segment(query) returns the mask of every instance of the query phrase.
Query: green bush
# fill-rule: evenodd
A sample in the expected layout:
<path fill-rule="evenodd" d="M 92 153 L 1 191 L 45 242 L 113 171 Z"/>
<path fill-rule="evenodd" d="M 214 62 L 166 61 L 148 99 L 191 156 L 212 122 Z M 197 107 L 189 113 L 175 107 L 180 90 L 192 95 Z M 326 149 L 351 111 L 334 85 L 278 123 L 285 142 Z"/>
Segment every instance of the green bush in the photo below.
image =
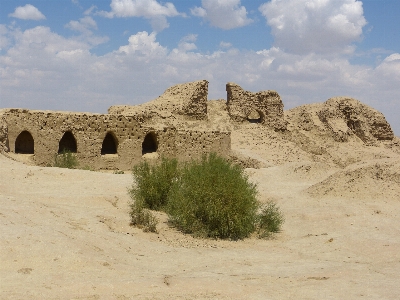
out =
<path fill-rule="evenodd" d="M 131 225 L 133 225 L 143 229 L 143 231 L 148 232 L 157 232 L 156 228 L 158 223 L 158 219 L 147 209 L 142 206 L 140 202 L 134 202 L 131 206 L 130 217 L 131 215 Z"/>
<path fill-rule="evenodd" d="M 146 161 L 133 168 L 134 183 L 129 192 L 131 197 L 134 201 L 131 205 L 131 224 L 142 228 L 146 231 L 156 231 L 157 219 L 151 214 L 150 209 L 166 211 L 169 216 L 170 222 L 183 232 L 202 237 L 237 239 L 243 239 L 256 231 L 260 237 L 267 238 L 274 232 L 278 232 L 284 220 L 283 216 L 276 204 L 271 202 L 263 206 L 257 201 L 257 186 L 250 181 L 242 168 L 215 154 L 211 154 L 198 161 L 191 161 L 179 167 L 176 159 L 167 159 L 163 158 L 159 164 L 151 165 Z"/>
<path fill-rule="evenodd" d="M 134 179 L 134 183 L 129 192 L 131 196 L 135 201 L 139 201 L 144 208 L 155 210 L 159 210 L 165 207 L 170 187 L 173 181 L 178 175 L 178 164 L 176 159 L 172 159 L 162 158 L 160 164 L 151 165 L 145 161 L 134 167 L 132 172 Z"/>
<path fill-rule="evenodd" d="M 200 236 L 216 238 L 242 239 L 248 236 L 254 231 L 259 205 L 256 199 L 257 192 L 256 185 L 249 182 L 248 178 L 241 167 L 233 164 L 215 154 L 211 154 L 203 157 L 201 161 L 193 161 L 185 165 L 180 176 L 173 182 L 168 199 L 167 211 L 173 224 L 185 232 Z"/>
<path fill-rule="evenodd" d="M 78 165 L 78 161 L 74 154 L 71 151 L 67 150 L 64 149 L 61 154 L 57 154 L 55 155 L 54 164 L 53 166 L 55 167 L 72 169 L 76 168 Z"/>
<path fill-rule="evenodd" d="M 280 210 L 274 202 L 270 201 L 262 207 L 261 212 L 258 216 L 258 224 L 257 224 L 259 236 L 262 238 L 266 238 L 270 237 L 272 233 L 280 232 L 281 227 L 284 222 L 284 216 Z"/>

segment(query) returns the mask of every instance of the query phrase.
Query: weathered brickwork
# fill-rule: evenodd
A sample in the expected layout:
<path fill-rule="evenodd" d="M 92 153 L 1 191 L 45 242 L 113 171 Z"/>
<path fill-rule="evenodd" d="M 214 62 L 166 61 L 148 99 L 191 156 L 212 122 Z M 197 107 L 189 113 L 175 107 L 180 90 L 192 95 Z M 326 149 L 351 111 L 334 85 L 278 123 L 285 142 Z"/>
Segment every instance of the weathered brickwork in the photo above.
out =
<path fill-rule="evenodd" d="M 2 117 L 8 127 L 7 142 L 10 152 L 25 154 L 34 154 L 33 159 L 37 165 L 51 165 L 54 161 L 55 155 L 65 148 L 75 153 L 81 167 L 87 166 L 93 169 L 118 169 L 127 170 L 142 160 L 144 154 L 155 152 L 160 156 L 171 157 L 176 157 L 181 160 L 200 157 L 204 153 L 213 151 L 224 155 L 230 151 L 230 133 L 186 131 L 178 131 L 172 126 L 159 126 L 155 128 L 141 124 L 132 116 L 104 114 L 72 113 L 44 111 L 33 111 L 22 109 L 10 109 L 2 111 Z"/>
<path fill-rule="evenodd" d="M 227 105 L 229 114 L 232 119 L 236 121 L 241 122 L 248 120 L 258 122 L 264 125 L 270 126 L 276 130 L 286 130 L 286 123 L 284 119 L 283 108 L 283 103 L 278 93 L 271 90 L 254 93 L 244 90 L 238 85 L 234 83 L 226 83 L 227 99 Z"/>
<path fill-rule="evenodd" d="M 178 131 L 176 137 L 176 156 L 183 160 L 189 160 L 195 158 L 201 157 L 202 154 L 206 153 L 215 152 L 225 156 L 229 154 L 231 147 L 231 136 L 230 132 L 210 131 L 199 131 L 194 130 L 190 131 Z"/>

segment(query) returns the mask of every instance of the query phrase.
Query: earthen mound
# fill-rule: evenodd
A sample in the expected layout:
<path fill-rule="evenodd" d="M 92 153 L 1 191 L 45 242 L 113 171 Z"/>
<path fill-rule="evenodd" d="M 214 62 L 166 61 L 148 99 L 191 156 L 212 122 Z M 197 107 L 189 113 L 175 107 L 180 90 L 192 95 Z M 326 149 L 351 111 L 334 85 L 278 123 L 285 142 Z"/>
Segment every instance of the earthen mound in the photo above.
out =
<path fill-rule="evenodd" d="M 394 134 L 389 124 L 382 113 L 366 105 L 355 99 L 347 97 L 336 97 L 328 99 L 325 103 L 304 105 L 292 109 L 286 113 L 286 120 L 290 123 L 289 127 L 295 128 L 306 131 L 311 131 L 314 129 L 321 131 L 326 131 L 333 137 L 335 141 L 342 142 L 347 142 L 350 138 L 355 136 L 362 140 L 365 144 L 370 145 L 379 140 L 393 140 Z"/>
<path fill-rule="evenodd" d="M 397 158 L 390 160 L 385 160 L 367 161 L 355 164 L 335 173 L 319 183 L 316 184 L 307 189 L 307 192 L 314 197 L 323 197 L 327 196 L 365 199 L 378 198 L 391 199 L 396 200 L 400 199 L 400 162 Z"/>
<path fill-rule="evenodd" d="M 350 134 L 354 134 L 367 144 L 372 144 L 377 140 L 392 140 L 394 136 L 393 132 L 389 124 L 386 120 L 383 114 L 353 98 L 343 97 L 335 97 L 327 100 L 324 104 L 323 109 L 319 112 L 318 116 L 334 134 L 339 141 L 346 141 Z"/>
<path fill-rule="evenodd" d="M 199 120 L 207 119 L 207 107 L 208 85 L 207 79 L 198 81 L 175 85 L 169 88 L 160 96 L 154 100 L 137 106 L 121 105 L 111 106 L 108 111 L 109 114 L 121 114 L 140 117 L 144 121 L 155 117 L 159 117 L 163 119 L 182 116 L 190 119 Z"/>

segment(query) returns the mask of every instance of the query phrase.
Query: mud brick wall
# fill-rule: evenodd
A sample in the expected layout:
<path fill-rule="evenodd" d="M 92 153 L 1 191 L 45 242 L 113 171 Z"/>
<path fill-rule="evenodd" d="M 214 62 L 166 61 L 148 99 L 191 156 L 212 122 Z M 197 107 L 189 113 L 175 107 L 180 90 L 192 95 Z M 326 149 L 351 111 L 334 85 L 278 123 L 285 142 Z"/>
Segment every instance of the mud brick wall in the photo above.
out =
<path fill-rule="evenodd" d="M 230 152 L 231 146 L 231 136 L 230 132 L 210 131 L 198 131 L 195 130 L 191 131 L 178 131 L 176 137 L 176 156 L 181 160 L 186 161 L 192 159 L 196 159 L 201 158 L 202 154 L 213 152 L 217 153 L 223 156 L 227 156 Z"/>

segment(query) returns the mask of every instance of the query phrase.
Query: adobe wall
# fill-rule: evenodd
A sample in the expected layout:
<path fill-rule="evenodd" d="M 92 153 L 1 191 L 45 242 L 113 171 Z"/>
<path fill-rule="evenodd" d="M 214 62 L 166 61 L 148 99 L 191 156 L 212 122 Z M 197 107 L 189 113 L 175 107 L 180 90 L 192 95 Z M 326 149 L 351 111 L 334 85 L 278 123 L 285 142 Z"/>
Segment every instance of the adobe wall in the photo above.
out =
<path fill-rule="evenodd" d="M 230 150 L 230 133 L 214 131 L 207 132 L 184 130 L 178 130 L 173 126 L 160 124 L 157 128 L 141 124 L 133 116 L 106 114 L 75 113 L 44 111 L 32 111 L 24 109 L 9 109 L 2 111 L 2 117 L 8 129 L 7 139 L 10 151 L 16 153 L 16 143 L 18 136 L 20 146 L 24 131 L 29 132 L 33 139 L 32 151 L 35 164 L 44 166 L 53 164 L 55 157 L 59 150 L 60 142 L 66 132 L 71 132 L 75 139 L 77 148 L 76 155 L 81 168 L 87 166 L 94 170 L 105 169 L 113 170 L 117 169 L 128 170 L 143 159 L 143 148 L 145 144 L 145 139 L 148 134 L 154 136 L 157 146 L 157 156 L 176 157 L 180 160 L 187 160 L 193 158 L 199 158 L 203 153 L 216 152 L 225 156 Z M 102 155 L 102 147 L 107 133 L 111 133 L 117 149 L 117 153 Z"/>
<path fill-rule="evenodd" d="M 268 90 L 255 93 L 243 90 L 240 86 L 234 83 L 226 83 L 227 99 L 227 105 L 229 114 L 232 119 L 236 121 L 241 122 L 248 120 L 250 115 L 256 111 L 259 115 L 261 124 L 269 126 L 277 130 L 286 130 L 286 123 L 284 119 L 283 108 L 283 103 L 279 95 L 276 91 Z"/>
<path fill-rule="evenodd" d="M 9 151 L 8 150 L 8 127 L 5 119 L 3 115 L 2 117 L 2 111 L 4 110 L 0 110 L 0 153 Z"/>
<path fill-rule="evenodd" d="M 94 169 L 126 169 L 140 161 L 142 157 L 142 143 L 147 133 L 154 131 L 157 136 L 159 146 L 158 150 L 159 154 L 169 156 L 174 155 L 174 149 L 166 146 L 174 143 L 168 128 L 164 130 L 155 130 L 151 128 L 142 127 L 134 118 L 120 115 L 110 115 L 40 111 L 32 111 L 21 109 L 11 109 L 5 111 L 3 116 L 8 125 L 8 131 L 9 151 L 15 152 L 15 143 L 18 136 L 22 131 L 27 131 L 32 135 L 34 142 L 34 160 L 37 165 L 51 165 L 54 161 L 54 156 L 58 153 L 59 143 L 65 132 L 70 131 L 75 138 L 77 146 L 77 157 L 81 167 L 88 166 Z M 102 155 L 101 151 L 104 138 L 108 132 L 112 133 L 117 145 L 117 155 Z"/>
<path fill-rule="evenodd" d="M 200 158 L 203 154 L 213 152 L 217 153 L 222 156 L 226 157 L 229 155 L 231 148 L 231 132 L 213 131 L 209 131 L 189 130 L 183 131 L 177 131 L 176 140 L 176 156 L 181 160 L 187 161 L 191 159 Z"/>

